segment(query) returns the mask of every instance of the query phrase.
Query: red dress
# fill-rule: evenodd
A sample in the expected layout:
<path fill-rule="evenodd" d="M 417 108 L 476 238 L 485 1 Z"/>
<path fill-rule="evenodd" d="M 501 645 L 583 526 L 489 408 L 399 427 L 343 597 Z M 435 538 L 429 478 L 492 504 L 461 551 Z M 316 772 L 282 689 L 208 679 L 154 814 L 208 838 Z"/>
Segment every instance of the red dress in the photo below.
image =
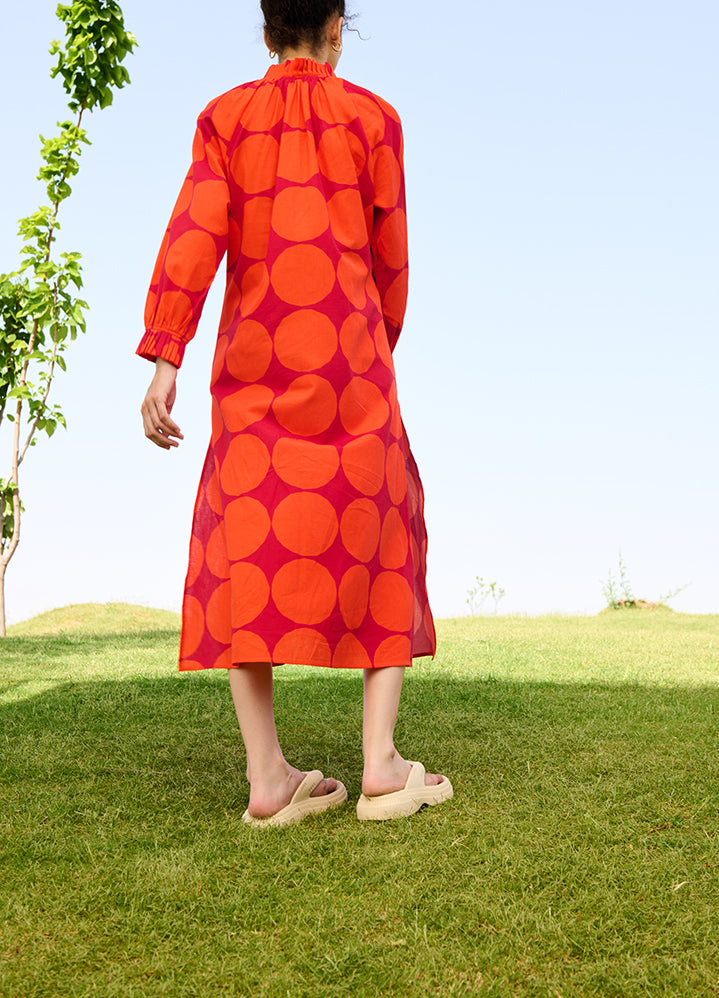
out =
<path fill-rule="evenodd" d="M 399 412 L 392 353 L 402 325 L 407 295 L 407 246 L 401 127 L 396 111 L 380 98 L 335 76 L 331 67 L 304 58 L 271 67 L 263 79 L 238 87 L 211 102 L 199 118 L 190 170 L 180 193 L 156 265 L 146 309 L 146 331 L 137 353 L 180 365 L 221 259 L 227 253 L 227 284 L 211 378 L 212 434 L 196 501 L 183 608 L 180 669 L 224 668 L 257 661 L 357 668 L 410 665 L 413 657 L 435 654 L 435 633 L 425 587 L 426 545 L 422 488 Z"/>

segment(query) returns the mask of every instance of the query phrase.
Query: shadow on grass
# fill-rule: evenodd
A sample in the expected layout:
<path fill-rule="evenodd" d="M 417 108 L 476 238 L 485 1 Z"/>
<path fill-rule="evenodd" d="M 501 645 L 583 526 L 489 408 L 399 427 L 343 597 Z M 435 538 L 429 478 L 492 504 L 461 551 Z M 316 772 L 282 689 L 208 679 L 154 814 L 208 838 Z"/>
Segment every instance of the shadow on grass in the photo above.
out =
<path fill-rule="evenodd" d="M 640 685 L 588 684 L 451 678 L 435 673 L 413 676 L 405 684 L 397 732 L 397 745 L 408 758 L 420 758 L 435 771 L 444 771 L 470 794 L 490 782 L 537 788 L 543 780 L 561 780 L 568 786 L 612 785 L 636 796 L 645 780 L 652 785 L 664 780 L 667 795 L 672 787 L 712 783 L 719 775 L 716 749 L 716 721 L 719 714 L 719 691 L 716 686 L 691 688 L 648 688 Z M 6 781 L 93 783 L 100 774 L 150 774 L 154 792 L 189 782 L 208 808 L 236 806 L 238 793 L 244 794 L 244 753 L 238 733 L 225 671 L 210 674 L 69 682 L 40 671 L 0 684 L 0 724 L 4 737 L 2 772 Z M 289 761 L 303 768 L 315 767 L 342 778 L 356 796 L 361 782 L 361 674 L 290 676 L 276 682 L 276 712 L 281 741 Z M 123 636 L 123 645 L 141 648 L 154 636 Z M 32 647 L 46 655 L 41 639 L 16 639 Z M 82 640 L 92 647 L 108 639 L 99 636 Z M 36 692 L 34 678 L 43 680 Z"/>
<path fill-rule="evenodd" d="M 272 835 L 259 835 L 239 822 L 247 800 L 244 757 L 225 672 L 179 675 L 174 669 L 176 630 L 133 633 L 13 638 L 0 646 L 5 676 L 0 682 L 0 840 L 7 898 L 1 949 L 11 961 L 0 994 L 75 996 L 131 994 L 294 995 L 401 994 L 450 998 L 485 992 L 491 998 L 556 994 L 594 998 L 709 994 L 717 979 L 716 885 L 719 755 L 716 751 L 719 688 L 454 676 L 422 665 L 407 676 L 396 736 L 399 750 L 452 777 L 455 800 L 403 822 L 359 823 L 351 806 Z M 355 800 L 361 781 L 361 673 L 286 668 L 277 672 L 276 711 L 281 741 L 290 762 L 342 778 Z M 154 663 L 139 676 L 132 659 Z M 129 677 L 110 679 L 128 663 Z"/>

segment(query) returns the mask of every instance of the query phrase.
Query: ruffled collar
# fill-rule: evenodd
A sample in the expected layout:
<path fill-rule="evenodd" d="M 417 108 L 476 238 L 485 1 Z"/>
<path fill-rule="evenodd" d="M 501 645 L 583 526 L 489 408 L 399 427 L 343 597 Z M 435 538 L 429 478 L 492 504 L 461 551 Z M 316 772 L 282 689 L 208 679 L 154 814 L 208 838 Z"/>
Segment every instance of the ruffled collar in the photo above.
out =
<path fill-rule="evenodd" d="M 322 64 L 312 59 L 299 57 L 279 64 L 272 64 L 265 75 L 264 80 L 272 81 L 287 77 L 325 77 L 334 76 L 334 71 L 329 63 Z"/>

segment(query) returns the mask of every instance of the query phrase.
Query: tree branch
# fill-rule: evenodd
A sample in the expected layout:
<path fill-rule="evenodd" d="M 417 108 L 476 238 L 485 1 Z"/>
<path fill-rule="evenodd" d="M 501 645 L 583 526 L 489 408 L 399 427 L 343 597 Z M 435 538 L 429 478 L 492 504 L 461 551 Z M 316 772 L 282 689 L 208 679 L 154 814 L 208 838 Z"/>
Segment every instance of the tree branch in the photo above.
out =
<path fill-rule="evenodd" d="M 46 387 L 40 403 L 40 408 L 33 422 L 30 427 L 29 432 L 24 445 L 18 456 L 18 466 L 21 464 L 36 432 L 40 421 L 43 418 L 51 388 L 54 372 L 56 358 L 58 350 L 58 342 L 54 341 L 53 349 L 48 373 Z"/>

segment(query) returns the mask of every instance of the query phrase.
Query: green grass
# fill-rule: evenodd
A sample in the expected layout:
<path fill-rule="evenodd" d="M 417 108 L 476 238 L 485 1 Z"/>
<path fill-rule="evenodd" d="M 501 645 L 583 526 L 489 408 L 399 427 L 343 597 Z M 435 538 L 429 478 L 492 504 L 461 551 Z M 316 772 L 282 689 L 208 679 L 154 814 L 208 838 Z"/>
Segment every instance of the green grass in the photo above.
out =
<path fill-rule="evenodd" d="M 67 608 L 15 627 L 0 648 L 0 913 L 0 995 L 15 998 L 202 996 L 461 996 L 615 998 L 719 994 L 719 617 L 625 610 L 592 618 L 477 617 L 439 622 L 440 654 L 408 672 L 397 735 L 399 748 L 453 778 L 455 800 L 401 822 L 358 823 L 351 806 L 287 829 L 258 832 L 239 822 L 247 797 L 242 750 L 224 673 L 176 673 L 177 617 L 116 605 Z M 289 760 L 343 778 L 354 800 L 360 789 L 361 675 L 287 666 L 276 672 L 278 725 Z"/>

